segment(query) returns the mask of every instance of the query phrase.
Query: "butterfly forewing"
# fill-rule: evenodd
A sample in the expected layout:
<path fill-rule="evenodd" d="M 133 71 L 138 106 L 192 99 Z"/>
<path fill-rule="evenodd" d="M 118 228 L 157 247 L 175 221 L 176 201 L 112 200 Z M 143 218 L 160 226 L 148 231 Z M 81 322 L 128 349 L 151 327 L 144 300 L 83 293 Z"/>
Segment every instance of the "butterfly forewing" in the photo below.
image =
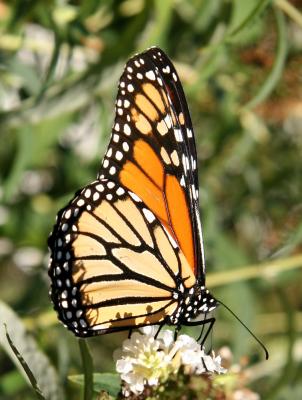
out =
<path fill-rule="evenodd" d="M 202 284 L 204 280 L 204 262 L 201 230 L 199 219 L 197 161 L 195 143 L 191 121 L 183 90 L 177 74 L 172 64 L 164 53 L 159 48 L 152 48 L 147 51 L 130 59 L 120 80 L 116 104 L 116 115 L 111 140 L 102 164 L 99 177 L 107 177 L 117 181 L 140 197 L 170 233 L 183 252 L 192 270 Z"/>
<path fill-rule="evenodd" d="M 181 293 L 177 277 L 184 277 L 184 287 L 191 288 L 196 283 L 195 278 L 185 257 L 170 234 L 154 214 L 138 196 L 112 180 L 103 179 L 92 183 L 80 191 L 67 207 L 60 212 L 57 223 L 49 240 L 49 245 L 52 250 L 52 256 L 49 273 L 52 280 L 51 296 L 60 318 L 66 326 L 79 336 L 89 336 L 101 333 L 107 333 L 144 325 L 161 323 L 169 321 L 169 316 L 173 315 L 179 306 L 178 300 Z"/>

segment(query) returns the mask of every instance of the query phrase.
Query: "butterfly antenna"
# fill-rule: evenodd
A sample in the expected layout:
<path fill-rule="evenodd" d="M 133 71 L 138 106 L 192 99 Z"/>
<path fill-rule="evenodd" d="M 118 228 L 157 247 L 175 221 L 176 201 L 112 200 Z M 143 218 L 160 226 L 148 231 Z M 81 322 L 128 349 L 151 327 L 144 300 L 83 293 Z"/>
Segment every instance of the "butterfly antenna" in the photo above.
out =
<path fill-rule="evenodd" d="M 265 353 L 265 357 L 267 361 L 269 357 L 269 353 L 266 347 L 265 346 L 247 326 L 243 322 L 231 309 L 219 300 L 218 299 L 218 303 L 225 307 L 237 320 L 251 335 L 258 343 L 261 346 Z"/>

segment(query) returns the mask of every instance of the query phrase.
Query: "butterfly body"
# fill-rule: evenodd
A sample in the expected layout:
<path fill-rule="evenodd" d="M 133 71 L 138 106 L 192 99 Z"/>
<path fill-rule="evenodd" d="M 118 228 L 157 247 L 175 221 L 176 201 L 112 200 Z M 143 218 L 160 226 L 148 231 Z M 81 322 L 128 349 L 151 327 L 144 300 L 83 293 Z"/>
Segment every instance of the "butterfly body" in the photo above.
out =
<path fill-rule="evenodd" d="M 183 91 L 175 69 L 165 54 L 159 48 L 153 48 L 135 56 L 127 63 L 119 84 L 116 106 L 116 116 L 109 145 L 103 161 L 97 180 L 81 189 L 64 209 L 59 212 L 56 224 L 48 241 L 51 252 L 49 275 L 51 279 L 51 298 L 61 321 L 78 336 L 89 336 L 156 324 L 183 325 L 193 325 L 196 317 L 201 314 L 206 315 L 217 307 L 217 302 L 205 287 L 205 266 L 199 213 L 197 159 L 193 130 Z"/>

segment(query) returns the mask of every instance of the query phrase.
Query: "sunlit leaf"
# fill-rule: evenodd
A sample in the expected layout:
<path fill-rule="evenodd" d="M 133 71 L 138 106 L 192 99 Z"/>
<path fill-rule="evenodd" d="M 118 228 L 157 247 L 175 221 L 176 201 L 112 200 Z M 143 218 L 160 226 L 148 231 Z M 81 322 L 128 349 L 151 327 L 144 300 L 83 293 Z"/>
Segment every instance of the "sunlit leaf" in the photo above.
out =
<path fill-rule="evenodd" d="M 46 400 L 45 397 L 40 388 L 33 373 L 21 354 L 16 347 L 11 339 L 9 333 L 8 335 L 6 324 L 5 325 L 6 337 L 10 347 L 14 354 L 17 358 L 25 373 L 35 393 L 37 398 L 40 400 Z"/>
<path fill-rule="evenodd" d="M 59 400 L 64 397 L 60 388 L 56 372 L 43 352 L 40 350 L 35 341 L 27 332 L 22 322 L 9 306 L 2 302 L 0 302 L 0 344 L 12 361 L 20 371 L 27 379 L 27 374 L 21 364 L 12 348 L 12 343 L 25 361 L 29 369 L 32 373 L 37 384 L 47 400 Z M 9 344 L 6 334 L 6 329 L 11 341 L 11 344 Z"/>

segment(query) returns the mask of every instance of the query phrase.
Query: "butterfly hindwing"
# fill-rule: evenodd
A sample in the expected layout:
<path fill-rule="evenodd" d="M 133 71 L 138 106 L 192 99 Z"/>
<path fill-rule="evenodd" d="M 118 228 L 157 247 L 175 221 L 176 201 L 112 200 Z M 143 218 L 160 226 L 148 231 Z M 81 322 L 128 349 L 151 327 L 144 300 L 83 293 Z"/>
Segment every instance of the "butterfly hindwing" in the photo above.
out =
<path fill-rule="evenodd" d="M 181 294 L 177 278 L 183 276 L 185 287 L 190 288 L 195 284 L 195 278 L 186 259 L 172 237 L 153 213 L 139 197 L 112 180 L 98 180 L 81 190 L 65 209 L 60 212 L 57 223 L 49 240 L 49 245 L 52 250 L 52 256 L 49 273 L 52 280 L 51 296 L 60 318 L 66 326 L 79 336 L 89 336 L 101 333 L 107 333 L 144 325 L 162 323 L 175 312 L 179 305 L 178 300 Z"/>

